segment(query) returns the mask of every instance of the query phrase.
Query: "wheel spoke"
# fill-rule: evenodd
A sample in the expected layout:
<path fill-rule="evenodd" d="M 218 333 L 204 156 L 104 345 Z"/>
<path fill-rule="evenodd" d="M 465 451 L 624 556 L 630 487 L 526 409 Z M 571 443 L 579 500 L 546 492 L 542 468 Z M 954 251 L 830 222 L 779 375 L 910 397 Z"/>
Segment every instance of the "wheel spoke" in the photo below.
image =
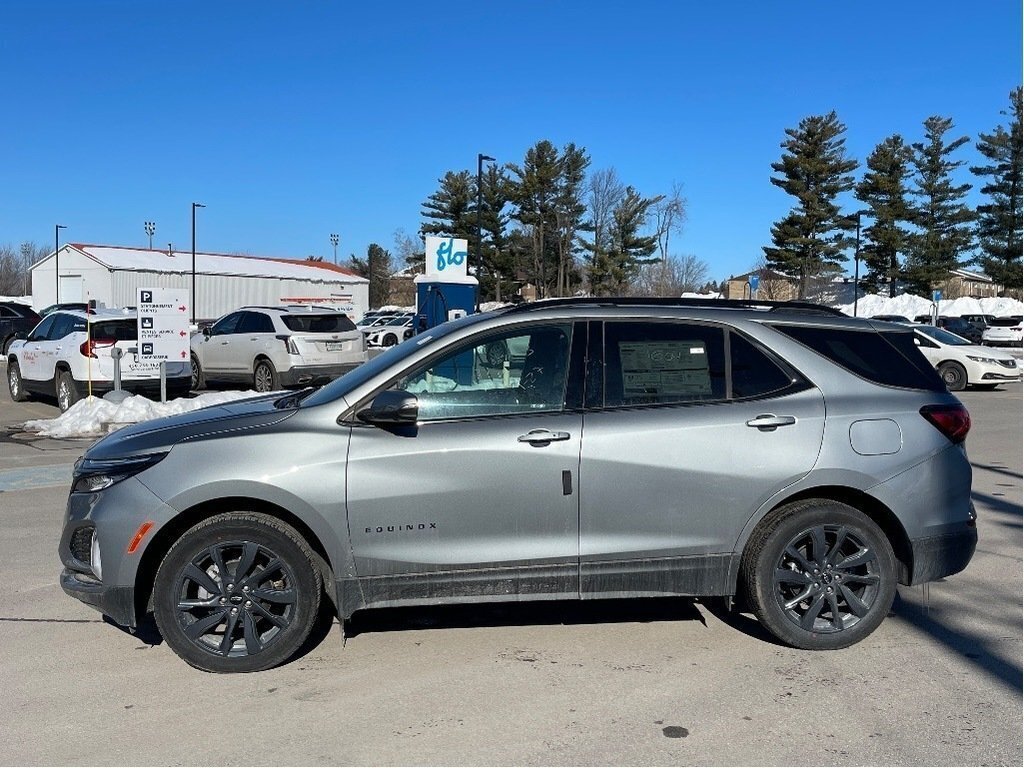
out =
<path fill-rule="evenodd" d="M 282 604 L 293 604 L 296 600 L 296 593 L 294 589 L 289 588 L 284 590 L 272 589 L 254 589 L 251 593 L 254 597 L 268 602 Z"/>
<path fill-rule="evenodd" d="M 268 579 L 274 573 L 282 568 L 282 563 L 279 559 L 275 557 L 261 570 L 251 574 L 240 581 L 240 585 L 248 585 L 259 584 Z"/>
<path fill-rule="evenodd" d="M 875 554 L 871 549 L 864 547 L 858 552 L 848 557 L 836 565 L 836 568 L 843 569 L 848 569 L 864 565 L 875 560 Z"/>
<path fill-rule="evenodd" d="M 257 602 L 253 602 L 250 609 L 258 613 L 276 626 L 282 628 L 288 625 L 289 622 L 284 618 L 272 613 Z"/>
<path fill-rule="evenodd" d="M 838 606 L 838 602 L 835 593 L 831 593 L 827 595 L 827 599 L 832 617 L 832 624 L 836 629 L 840 631 L 844 629 L 844 625 L 841 613 Z"/>
<path fill-rule="evenodd" d="M 224 655 L 228 655 L 234 643 L 233 635 L 237 626 L 239 617 L 237 613 L 229 613 L 226 626 L 219 648 L 220 653 Z"/>
<path fill-rule="evenodd" d="M 223 557 L 222 547 L 219 545 L 214 545 L 209 550 L 218 572 L 222 585 L 228 583 L 231 578 Z"/>
<path fill-rule="evenodd" d="M 258 546 L 250 542 L 246 542 L 243 547 L 243 553 L 236 567 L 234 576 L 236 583 L 248 577 L 253 566 L 258 552 Z"/>
<path fill-rule="evenodd" d="M 184 628 L 186 635 L 194 641 L 206 634 L 209 630 L 220 624 L 228 613 L 228 609 L 224 608 L 223 610 L 217 611 L 202 619 L 197 620 Z"/>
<path fill-rule="evenodd" d="M 784 603 L 784 607 L 787 611 L 792 610 L 798 606 L 802 602 L 803 602 L 809 598 L 814 594 L 814 590 L 809 586 L 806 590 L 799 595 Z"/>
<path fill-rule="evenodd" d="M 821 526 L 817 526 L 810 531 L 811 539 L 811 558 L 817 564 L 824 564 L 827 552 L 827 543 L 825 537 L 824 528 Z"/>
<path fill-rule="evenodd" d="M 221 595 L 222 591 L 222 586 L 212 577 L 193 563 L 190 563 L 184 570 L 184 576 L 197 584 L 207 592 L 211 594 Z"/>
<path fill-rule="evenodd" d="M 820 593 L 812 602 L 808 610 L 801 619 L 801 626 L 806 630 L 812 630 L 816 619 L 820 613 L 824 604 L 825 598 L 824 594 Z"/>
<path fill-rule="evenodd" d="M 249 612 L 245 612 L 243 619 L 243 632 L 247 653 L 251 655 L 257 653 L 262 650 L 262 643 L 259 637 L 259 634 L 255 624 L 255 619 Z"/>
<path fill-rule="evenodd" d="M 801 570 L 808 572 L 812 571 L 814 566 L 793 546 L 791 545 L 785 549 L 785 554 L 796 561 Z"/>
<path fill-rule="evenodd" d="M 803 571 L 788 569 L 790 568 L 780 568 L 775 571 L 775 583 L 798 584 L 802 584 L 806 585 L 812 583 L 812 577 Z"/>
<path fill-rule="evenodd" d="M 198 608 L 217 608 L 219 599 L 216 595 L 207 599 L 180 599 L 177 605 L 178 610 L 182 611 L 189 612 Z"/>
<path fill-rule="evenodd" d="M 839 588 L 852 613 L 859 618 L 864 617 L 869 611 L 869 606 L 865 603 L 845 585 L 840 585 Z"/>
<path fill-rule="evenodd" d="M 866 574 L 846 573 L 842 573 L 843 581 L 847 583 L 852 582 L 860 583 L 869 585 L 873 585 L 879 583 L 879 576 L 876 574 Z"/>
<path fill-rule="evenodd" d="M 847 528 L 843 525 L 837 532 L 835 542 L 825 561 L 828 564 L 835 564 L 836 558 L 840 555 L 842 547 L 847 537 Z"/>

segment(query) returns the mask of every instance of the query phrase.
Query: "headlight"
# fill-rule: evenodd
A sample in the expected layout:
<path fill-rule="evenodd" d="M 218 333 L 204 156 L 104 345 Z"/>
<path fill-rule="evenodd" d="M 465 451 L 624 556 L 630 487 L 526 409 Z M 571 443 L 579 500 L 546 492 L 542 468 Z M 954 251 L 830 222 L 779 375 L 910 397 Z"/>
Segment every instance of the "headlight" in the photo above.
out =
<path fill-rule="evenodd" d="M 91 493 L 101 491 L 154 465 L 164 458 L 168 453 L 151 454 L 114 459 L 95 460 L 86 458 L 80 459 L 75 466 L 72 492 Z"/>
<path fill-rule="evenodd" d="M 999 364 L 997 360 L 990 358 L 967 355 L 968 359 L 979 363 L 983 363 L 995 365 Z"/>

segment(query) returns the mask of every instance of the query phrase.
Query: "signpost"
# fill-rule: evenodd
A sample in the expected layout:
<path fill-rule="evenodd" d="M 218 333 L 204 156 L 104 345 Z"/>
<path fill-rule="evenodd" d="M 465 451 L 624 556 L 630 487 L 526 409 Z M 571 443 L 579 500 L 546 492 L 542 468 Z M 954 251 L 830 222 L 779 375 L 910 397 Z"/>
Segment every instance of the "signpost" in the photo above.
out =
<path fill-rule="evenodd" d="M 751 299 L 754 299 L 758 290 L 759 286 L 759 275 L 751 274 L 748 278 L 748 282 L 750 289 Z"/>
<path fill-rule="evenodd" d="M 143 361 L 160 361 L 161 402 L 166 401 L 166 361 L 185 362 L 189 360 L 190 344 L 188 289 L 140 288 L 137 295 L 138 339 L 138 360 Z"/>

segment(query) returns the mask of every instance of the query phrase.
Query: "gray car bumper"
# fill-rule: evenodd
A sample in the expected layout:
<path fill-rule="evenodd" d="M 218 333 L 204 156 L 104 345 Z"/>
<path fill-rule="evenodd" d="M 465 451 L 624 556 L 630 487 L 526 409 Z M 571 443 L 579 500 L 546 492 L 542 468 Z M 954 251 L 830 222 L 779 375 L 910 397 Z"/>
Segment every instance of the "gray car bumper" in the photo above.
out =
<path fill-rule="evenodd" d="M 282 371 L 279 375 L 281 386 L 287 387 L 323 384 L 333 380 L 356 368 L 360 363 L 355 362 L 328 366 L 296 366 L 286 371 Z"/>

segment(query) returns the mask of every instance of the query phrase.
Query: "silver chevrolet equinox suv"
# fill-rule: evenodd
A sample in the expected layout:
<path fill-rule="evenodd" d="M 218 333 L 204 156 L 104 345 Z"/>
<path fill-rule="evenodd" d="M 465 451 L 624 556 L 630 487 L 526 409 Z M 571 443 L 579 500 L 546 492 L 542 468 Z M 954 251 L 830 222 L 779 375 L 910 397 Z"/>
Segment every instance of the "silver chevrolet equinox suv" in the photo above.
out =
<path fill-rule="evenodd" d="M 915 347 L 911 329 L 842 315 L 815 305 L 643 299 L 543 301 L 462 318 L 421 333 L 322 388 L 259 397 L 123 428 L 93 444 L 76 465 L 60 546 L 63 590 L 131 629 L 151 611 L 167 644 L 190 665 L 214 672 L 259 671 L 294 657 L 322 609 L 332 608 L 343 622 L 359 610 L 377 607 L 558 599 L 739 595 L 774 636 L 799 649 L 840 649 L 862 640 L 886 617 L 898 584 L 915 585 L 959 572 L 971 561 L 977 541 L 965 442 L 970 416 Z"/>

